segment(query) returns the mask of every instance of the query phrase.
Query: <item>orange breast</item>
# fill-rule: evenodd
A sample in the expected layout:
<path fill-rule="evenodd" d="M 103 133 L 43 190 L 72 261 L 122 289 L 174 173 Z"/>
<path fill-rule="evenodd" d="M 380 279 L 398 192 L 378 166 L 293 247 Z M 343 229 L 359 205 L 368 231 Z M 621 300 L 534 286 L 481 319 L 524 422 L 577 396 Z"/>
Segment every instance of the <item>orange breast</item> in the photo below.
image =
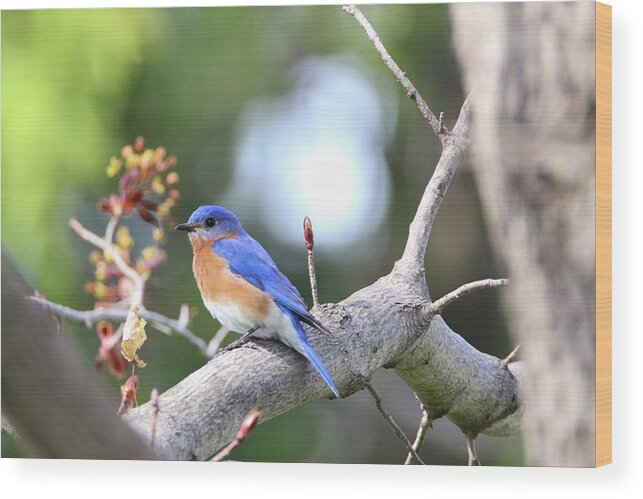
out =
<path fill-rule="evenodd" d="M 230 303 L 255 316 L 260 323 L 269 313 L 273 304 L 271 296 L 252 285 L 242 278 L 235 275 L 230 271 L 227 261 L 215 254 L 211 247 L 215 239 L 209 240 L 194 238 L 192 242 L 194 254 L 193 263 L 193 269 L 196 281 L 203 298 L 207 301 L 218 303 Z"/>

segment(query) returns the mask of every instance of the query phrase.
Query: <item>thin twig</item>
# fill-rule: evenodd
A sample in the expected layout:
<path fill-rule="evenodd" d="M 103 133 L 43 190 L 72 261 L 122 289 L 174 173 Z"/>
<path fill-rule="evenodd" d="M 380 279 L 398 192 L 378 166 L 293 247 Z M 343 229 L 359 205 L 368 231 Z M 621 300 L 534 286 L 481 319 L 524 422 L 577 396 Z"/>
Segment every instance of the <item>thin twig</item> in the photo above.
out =
<path fill-rule="evenodd" d="M 521 344 L 518 344 L 505 358 L 500 361 L 501 368 L 502 367 L 506 369 L 509 363 L 517 353 L 521 346 Z"/>
<path fill-rule="evenodd" d="M 146 279 L 146 276 L 139 274 L 124 261 L 118 252 L 114 250 L 111 242 L 104 239 L 84 227 L 79 221 L 72 217 L 69 222 L 70 227 L 83 239 L 89 242 L 100 249 L 107 250 L 110 254 L 110 256 L 120 271 L 135 283 Z"/>
<path fill-rule="evenodd" d="M 316 307 L 319 305 L 319 299 L 317 285 L 316 274 L 314 264 L 313 249 L 308 250 L 308 268 L 311 287 L 311 291 L 313 300 L 313 306 Z"/>
<path fill-rule="evenodd" d="M 138 376 L 136 377 L 137 381 L 137 382 L 134 393 L 134 399 L 135 407 L 138 407 L 137 393 L 138 383 Z M 131 366 L 132 368 L 131 373 L 131 377 L 134 378 L 135 374 L 136 364 L 135 362 L 132 362 Z"/>
<path fill-rule="evenodd" d="M 115 229 L 118 224 L 120 217 L 116 216 L 112 216 L 109 220 L 106 229 L 104 238 L 108 245 L 113 245 L 113 237 Z"/>
<path fill-rule="evenodd" d="M 89 328 L 101 320 L 125 321 L 130 311 L 125 308 L 97 308 L 93 310 L 82 311 L 70 308 L 50 301 L 40 297 L 32 296 L 30 299 L 41 305 L 54 314 L 61 318 L 83 323 Z M 145 319 L 154 327 L 162 333 L 170 335 L 174 334 L 185 338 L 197 347 L 206 357 L 210 357 L 208 354 L 208 347 L 205 341 L 196 335 L 179 321 L 176 321 L 158 313 L 142 308 L 139 312 L 139 317 Z"/>
<path fill-rule="evenodd" d="M 159 409 L 159 393 L 157 388 L 153 388 L 150 401 L 152 409 L 151 422 L 150 437 L 149 442 L 152 449 L 154 448 L 155 440 L 156 429 L 158 417 Z"/>
<path fill-rule="evenodd" d="M 504 286 L 508 284 L 508 279 L 485 279 L 468 283 L 467 283 L 448 293 L 439 299 L 423 307 L 422 314 L 426 319 L 430 319 L 435 316 L 441 314 L 446 307 L 453 302 L 463 296 L 477 290 Z"/>
<path fill-rule="evenodd" d="M 313 300 L 313 307 L 317 307 L 319 304 L 319 299 L 318 295 L 316 273 L 314 263 L 314 233 L 311 220 L 308 216 L 304 216 L 303 227 L 304 240 L 306 245 L 308 257 L 308 269 L 311 288 L 311 292 Z"/>
<path fill-rule="evenodd" d="M 432 427 L 432 420 L 429 415 L 424 406 L 420 403 L 422 411 L 422 417 L 415 440 L 413 444 L 413 448 L 418 455 L 422 446 L 427 433 L 428 429 Z M 413 455 L 409 452 L 406 459 L 404 464 L 408 465 L 412 464 L 414 460 Z"/>
<path fill-rule="evenodd" d="M 468 462 L 468 466 L 480 466 L 481 464 L 478 459 L 475 447 L 475 442 L 476 436 L 471 435 L 467 435 L 466 440 L 467 438 Z"/>
<path fill-rule="evenodd" d="M 207 357 L 212 358 L 219 348 L 226 337 L 230 332 L 228 328 L 221 326 L 214 335 L 210 341 L 207 346 Z"/>
<path fill-rule="evenodd" d="M 393 59 L 384 46 L 378 34 L 358 7 L 354 5 L 342 6 L 342 10 L 355 18 L 358 23 L 363 29 L 386 65 L 394 75 L 398 81 L 406 91 L 408 97 L 416 102 L 418 108 L 425 119 L 432 128 L 440 140 L 443 142 L 449 133 L 436 117 L 417 89 Z"/>
<path fill-rule="evenodd" d="M 397 436 L 403 443 L 416 462 L 423 465 L 425 464 L 420 457 L 402 430 L 387 410 L 383 407 L 382 400 L 375 388 L 370 383 L 366 383 L 366 387 L 373 398 L 376 404 L 378 410 L 387 422 Z"/>
<path fill-rule="evenodd" d="M 177 321 L 182 327 L 186 327 L 190 322 L 191 318 L 190 307 L 186 304 L 182 304 L 180 307 L 179 316 Z"/>
<path fill-rule="evenodd" d="M 79 221 L 74 218 L 70 219 L 69 224 L 72 229 L 82 238 L 107 252 L 118 268 L 125 276 L 131 280 L 134 286 L 129 299 L 129 310 L 128 317 L 133 316 L 133 310 L 143 310 L 143 297 L 145 284 L 150 274 L 140 274 L 125 262 L 119 253 L 113 246 L 113 234 L 120 217 L 110 217 L 106 230 L 105 237 L 101 238 L 94 233 L 84 227 Z M 141 315 L 138 312 L 136 316 Z"/>
<path fill-rule="evenodd" d="M 218 462 L 224 459 L 238 446 L 249 436 L 258 422 L 260 414 L 259 410 L 257 408 L 253 408 L 246 414 L 234 439 L 234 440 L 213 457 L 209 461 Z"/>
<path fill-rule="evenodd" d="M 209 460 L 215 462 L 219 462 L 226 458 L 234 449 L 240 445 L 242 441 L 236 438 L 231 442 L 218 453 Z"/>

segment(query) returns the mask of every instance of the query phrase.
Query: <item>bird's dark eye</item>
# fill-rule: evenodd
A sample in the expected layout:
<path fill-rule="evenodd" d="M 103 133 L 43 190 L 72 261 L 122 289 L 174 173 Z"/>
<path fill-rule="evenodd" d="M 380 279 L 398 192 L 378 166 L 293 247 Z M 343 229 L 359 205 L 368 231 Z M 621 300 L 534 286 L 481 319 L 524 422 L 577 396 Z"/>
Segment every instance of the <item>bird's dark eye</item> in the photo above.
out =
<path fill-rule="evenodd" d="M 211 217 L 210 217 L 206 219 L 205 224 L 206 227 L 213 227 L 216 223 L 216 222 L 215 218 Z"/>

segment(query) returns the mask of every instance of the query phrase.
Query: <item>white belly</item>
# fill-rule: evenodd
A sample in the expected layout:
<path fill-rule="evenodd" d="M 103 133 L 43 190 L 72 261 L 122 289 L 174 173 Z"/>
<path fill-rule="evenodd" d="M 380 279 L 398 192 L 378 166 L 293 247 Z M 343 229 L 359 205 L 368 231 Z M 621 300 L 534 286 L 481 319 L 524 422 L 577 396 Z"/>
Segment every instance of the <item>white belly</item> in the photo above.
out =
<path fill-rule="evenodd" d="M 204 300 L 204 304 L 214 318 L 218 320 L 223 326 L 231 330 L 242 334 L 256 326 L 256 325 L 241 314 L 238 307 L 233 304 L 228 303 L 214 302 Z"/>
<path fill-rule="evenodd" d="M 203 301 L 209 312 L 225 327 L 242 335 L 255 327 L 260 326 L 252 335 L 256 337 L 266 339 L 277 339 L 294 349 L 303 354 L 303 349 L 297 332 L 292 323 L 290 318 L 285 314 L 273 303 L 270 311 L 262 323 L 257 323 L 255 319 L 244 313 L 235 304 L 209 301 Z"/>

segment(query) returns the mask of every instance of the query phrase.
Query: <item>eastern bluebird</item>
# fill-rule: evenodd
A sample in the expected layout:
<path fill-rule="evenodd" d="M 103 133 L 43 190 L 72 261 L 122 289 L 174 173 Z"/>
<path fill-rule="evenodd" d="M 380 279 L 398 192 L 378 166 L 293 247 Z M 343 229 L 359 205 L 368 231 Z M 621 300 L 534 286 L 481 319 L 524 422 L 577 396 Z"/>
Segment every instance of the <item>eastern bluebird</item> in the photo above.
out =
<path fill-rule="evenodd" d="M 281 273 L 267 251 L 244 230 L 236 216 L 221 206 L 209 205 L 197 208 L 186 223 L 176 225 L 176 230 L 187 231 L 193 248 L 193 271 L 206 308 L 221 324 L 229 329 L 243 334 L 242 339 L 251 335 L 266 339 L 278 339 L 308 359 L 319 373 L 336 397 L 340 399 L 340 394 L 324 364 L 308 342 L 302 322 L 321 331 L 325 331 L 321 323 L 310 314 L 301 295 L 285 275 Z"/>

